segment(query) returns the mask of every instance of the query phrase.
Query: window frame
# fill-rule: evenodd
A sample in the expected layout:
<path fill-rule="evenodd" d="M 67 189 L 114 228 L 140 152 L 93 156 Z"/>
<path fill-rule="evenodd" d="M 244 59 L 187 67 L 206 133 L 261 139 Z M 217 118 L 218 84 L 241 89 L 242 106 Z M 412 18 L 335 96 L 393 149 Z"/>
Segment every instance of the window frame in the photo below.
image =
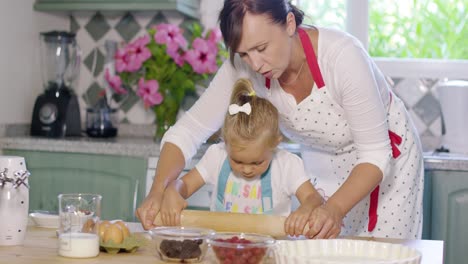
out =
<path fill-rule="evenodd" d="M 385 75 L 398 78 L 426 78 L 449 79 L 463 79 L 468 80 L 468 60 L 423 59 L 382 57 L 373 57 L 376 63 Z M 346 0 L 346 9 L 345 30 L 361 41 L 364 48 L 368 50 L 369 40 L 368 42 L 369 30 L 369 0 Z M 302 1 L 310 1 L 308 0 L 296 0 L 299 6 Z"/>

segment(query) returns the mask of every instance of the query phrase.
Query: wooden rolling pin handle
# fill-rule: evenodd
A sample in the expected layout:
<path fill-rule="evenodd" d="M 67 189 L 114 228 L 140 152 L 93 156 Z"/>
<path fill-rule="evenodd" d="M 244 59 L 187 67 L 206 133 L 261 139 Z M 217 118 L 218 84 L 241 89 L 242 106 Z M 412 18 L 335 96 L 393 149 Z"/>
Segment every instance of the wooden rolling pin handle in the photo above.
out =
<path fill-rule="evenodd" d="M 186 226 L 199 227 L 212 229 L 218 232 L 233 232 L 256 233 L 269 235 L 278 238 L 287 236 L 284 230 L 284 223 L 287 217 L 280 216 L 256 214 L 233 213 L 190 210 L 183 210 L 181 214 L 181 225 Z M 159 213 L 155 220 L 154 224 L 161 227 L 163 224 Z M 308 225 L 306 225 L 303 234 L 305 234 L 309 229 Z"/>

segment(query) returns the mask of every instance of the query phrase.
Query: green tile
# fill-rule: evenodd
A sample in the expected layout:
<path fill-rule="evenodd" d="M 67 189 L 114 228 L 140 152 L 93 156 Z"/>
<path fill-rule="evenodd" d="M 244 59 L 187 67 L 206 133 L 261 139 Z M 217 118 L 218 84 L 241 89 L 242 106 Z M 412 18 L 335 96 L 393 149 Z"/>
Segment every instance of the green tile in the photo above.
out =
<path fill-rule="evenodd" d="M 107 22 L 104 16 L 102 16 L 98 11 L 85 26 L 85 28 L 94 40 L 95 41 L 97 41 L 103 37 L 111 28 Z"/>
<path fill-rule="evenodd" d="M 94 82 L 93 82 L 82 96 L 83 100 L 86 102 L 87 106 L 87 107 L 91 107 L 95 105 L 97 103 L 99 96 L 99 95 L 103 90 L 103 89 L 98 83 Z"/>
<path fill-rule="evenodd" d="M 189 92 L 191 93 L 187 93 L 183 99 L 181 106 L 182 109 L 186 111 L 190 109 L 198 99 L 199 98 L 197 94 L 194 92 Z"/>
<path fill-rule="evenodd" d="M 74 17 L 74 16 L 71 15 L 70 18 L 70 32 L 76 33 L 80 28 L 80 26 Z"/>
<path fill-rule="evenodd" d="M 199 23 L 199 21 L 186 16 L 182 23 L 178 26 L 184 30 L 183 36 L 188 40 L 186 41 L 190 41 L 191 40 L 193 35 L 192 32 L 192 28 L 194 23 Z"/>
<path fill-rule="evenodd" d="M 113 94 L 112 98 L 118 103 L 120 104 L 120 107 L 119 108 L 125 113 L 127 113 L 140 99 L 133 90 L 131 90 L 127 93 L 129 94 Z"/>
<path fill-rule="evenodd" d="M 163 23 L 169 23 L 168 21 L 161 11 L 160 11 L 155 14 L 155 15 L 151 20 L 146 27 L 148 29 L 149 29 L 154 26 Z"/>
<path fill-rule="evenodd" d="M 428 126 L 432 124 L 440 115 L 440 105 L 436 98 L 430 93 L 426 93 L 416 104 L 413 108 L 413 110 L 424 123 Z"/>
<path fill-rule="evenodd" d="M 140 26 L 135 19 L 131 13 L 127 13 L 118 23 L 115 27 L 116 30 L 125 41 L 128 42 L 134 37 L 137 35 L 141 27 Z"/>
<path fill-rule="evenodd" d="M 98 76 L 102 71 L 103 70 L 105 57 L 99 49 L 100 48 L 94 48 L 83 61 L 88 70 L 92 73 L 94 77 Z"/>
<path fill-rule="evenodd" d="M 421 136 L 431 137 L 436 136 L 429 130 L 431 129 L 426 129 L 422 134 L 421 132 Z"/>

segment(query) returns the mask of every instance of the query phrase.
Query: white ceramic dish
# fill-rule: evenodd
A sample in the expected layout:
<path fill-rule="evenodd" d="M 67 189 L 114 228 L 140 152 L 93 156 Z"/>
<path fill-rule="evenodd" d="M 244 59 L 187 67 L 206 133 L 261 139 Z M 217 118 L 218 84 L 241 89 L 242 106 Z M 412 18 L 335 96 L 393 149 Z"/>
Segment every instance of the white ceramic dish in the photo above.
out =
<path fill-rule="evenodd" d="M 59 228 L 59 215 L 40 213 L 36 212 L 34 213 L 30 213 L 29 216 L 38 227 L 53 228 Z"/>
<path fill-rule="evenodd" d="M 290 241 L 286 240 L 277 242 L 274 252 L 276 263 L 292 264 L 296 263 L 307 264 L 335 264 L 340 263 L 381 264 L 419 264 L 422 256 L 420 252 L 412 248 L 403 245 L 371 241 L 342 239 L 331 239 L 327 240 L 298 240 Z"/>

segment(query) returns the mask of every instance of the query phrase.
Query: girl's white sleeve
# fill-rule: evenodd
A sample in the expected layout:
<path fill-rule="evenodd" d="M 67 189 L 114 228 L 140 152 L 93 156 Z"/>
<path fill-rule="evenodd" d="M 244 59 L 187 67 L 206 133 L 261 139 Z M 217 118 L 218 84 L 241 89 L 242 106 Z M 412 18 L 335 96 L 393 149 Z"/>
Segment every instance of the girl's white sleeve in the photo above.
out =
<path fill-rule="evenodd" d="M 350 41 L 343 45 L 337 55 L 334 67 L 334 71 L 336 92 L 343 108 L 352 133 L 357 152 L 358 160 L 356 164 L 365 163 L 370 163 L 376 165 L 382 172 L 385 177 L 391 157 L 391 150 L 388 130 L 386 102 L 382 99 L 388 99 L 388 88 L 383 76 L 371 59 L 367 53 L 357 41 Z"/>
<path fill-rule="evenodd" d="M 289 152 L 284 150 L 280 150 L 281 153 L 279 162 L 281 163 L 281 177 L 283 184 L 283 188 L 286 188 L 286 193 L 290 196 L 294 196 L 301 185 L 305 182 L 310 180 L 306 173 L 303 161 L 300 157 L 295 154 Z"/>
<path fill-rule="evenodd" d="M 218 176 L 222 166 L 227 156 L 227 152 L 226 152 L 224 143 L 217 144 L 213 144 L 208 148 L 203 156 L 197 164 L 196 168 L 207 185 L 208 184 L 216 184 L 218 180 Z"/>
<path fill-rule="evenodd" d="M 181 150 L 184 156 L 186 164 L 188 164 L 197 151 L 200 146 L 204 142 L 221 127 L 227 110 L 233 86 L 238 74 L 229 61 L 230 60 L 226 60 L 218 71 L 208 87 L 194 105 L 165 133 L 160 146 L 162 147 L 165 142 L 170 142 L 178 146 Z"/>

